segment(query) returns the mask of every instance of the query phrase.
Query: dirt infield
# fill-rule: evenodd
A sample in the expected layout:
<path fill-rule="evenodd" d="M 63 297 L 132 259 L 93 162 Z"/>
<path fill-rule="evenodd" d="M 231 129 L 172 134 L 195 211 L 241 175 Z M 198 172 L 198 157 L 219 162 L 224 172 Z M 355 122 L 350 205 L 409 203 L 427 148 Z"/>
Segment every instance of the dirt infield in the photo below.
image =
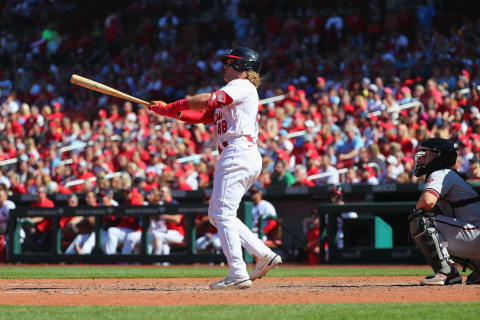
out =
<path fill-rule="evenodd" d="M 210 291 L 207 284 L 217 279 L 194 278 L 178 279 L 50 279 L 0 280 L 0 304 L 55 305 L 198 305 L 221 304 L 286 304 L 309 303 L 373 303 L 396 302 L 449 301 L 480 301 L 480 286 L 470 286 L 462 285 L 435 287 L 422 287 L 418 285 L 419 277 L 295 277 L 281 278 L 267 277 L 254 282 L 253 288 L 245 290 Z"/>

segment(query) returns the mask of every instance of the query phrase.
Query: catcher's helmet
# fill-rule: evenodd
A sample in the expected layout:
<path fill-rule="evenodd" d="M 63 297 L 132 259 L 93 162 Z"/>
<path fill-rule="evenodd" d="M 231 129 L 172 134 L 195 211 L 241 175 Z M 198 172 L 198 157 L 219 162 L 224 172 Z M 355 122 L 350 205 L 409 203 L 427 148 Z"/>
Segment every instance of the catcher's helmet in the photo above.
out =
<path fill-rule="evenodd" d="M 238 47 L 230 50 L 227 54 L 223 55 L 220 59 L 222 63 L 226 63 L 230 59 L 232 60 L 231 64 L 234 69 L 239 72 L 244 71 L 252 71 L 259 72 L 261 65 L 260 59 L 258 54 L 253 50 L 248 48 L 242 47 Z"/>
<path fill-rule="evenodd" d="M 439 138 L 431 138 L 423 141 L 417 148 L 415 154 L 414 175 L 418 177 L 431 174 L 432 172 L 440 169 L 451 168 L 456 162 L 457 154 L 453 142 Z"/>

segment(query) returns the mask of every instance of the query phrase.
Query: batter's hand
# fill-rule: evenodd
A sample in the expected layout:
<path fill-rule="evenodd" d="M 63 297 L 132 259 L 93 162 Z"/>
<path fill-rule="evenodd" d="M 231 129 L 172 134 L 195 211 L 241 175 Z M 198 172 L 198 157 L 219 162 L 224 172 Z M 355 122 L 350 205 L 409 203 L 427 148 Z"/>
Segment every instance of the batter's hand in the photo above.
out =
<path fill-rule="evenodd" d="M 165 106 L 168 104 L 163 101 L 152 101 L 148 106 L 148 108 L 149 110 L 161 115 L 166 115 L 165 112 Z"/>
<path fill-rule="evenodd" d="M 162 116 L 165 116 L 173 118 L 180 119 L 182 112 L 178 111 L 177 108 L 177 102 L 171 103 L 168 104 L 162 101 L 152 101 L 150 105 L 148 105 L 148 109 Z"/>

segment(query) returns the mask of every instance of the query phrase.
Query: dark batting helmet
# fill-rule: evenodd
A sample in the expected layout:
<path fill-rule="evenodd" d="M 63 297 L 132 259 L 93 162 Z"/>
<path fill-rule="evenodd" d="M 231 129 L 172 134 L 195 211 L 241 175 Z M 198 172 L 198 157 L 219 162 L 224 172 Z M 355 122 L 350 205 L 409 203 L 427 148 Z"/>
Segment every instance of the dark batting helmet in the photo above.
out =
<path fill-rule="evenodd" d="M 238 48 L 230 49 L 228 53 L 224 55 L 220 58 L 223 64 L 227 63 L 230 58 L 232 63 L 230 63 L 235 70 L 240 72 L 245 71 L 252 71 L 259 72 L 261 65 L 260 59 L 258 54 L 253 50 L 248 48 L 242 47 L 236 47 Z"/>
<path fill-rule="evenodd" d="M 415 155 L 414 175 L 418 177 L 422 176 L 426 174 L 428 175 L 437 170 L 442 169 L 450 168 L 456 163 L 457 155 L 454 145 L 451 141 L 439 138 L 431 138 L 423 141 L 417 148 Z"/>

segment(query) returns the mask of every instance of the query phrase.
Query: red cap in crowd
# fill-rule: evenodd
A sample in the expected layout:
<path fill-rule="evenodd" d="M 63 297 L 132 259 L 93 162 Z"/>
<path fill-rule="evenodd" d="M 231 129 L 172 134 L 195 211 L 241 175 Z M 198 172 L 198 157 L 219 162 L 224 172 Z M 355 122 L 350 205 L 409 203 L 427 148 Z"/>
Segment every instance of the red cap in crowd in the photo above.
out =
<path fill-rule="evenodd" d="M 410 88 L 405 86 L 401 88 L 401 93 L 404 94 L 410 94 L 411 92 Z"/>
<path fill-rule="evenodd" d="M 186 163 L 188 164 L 185 164 L 184 169 L 186 171 L 192 171 L 194 170 L 194 166 L 190 163 Z"/>
<path fill-rule="evenodd" d="M 184 171 L 180 169 L 176 171 L 174 175 L 174 176 L 178 178 L 179 177 L 184 177 L 186 176 L 185 171 Z"/>
<path fill-rule="evenodd" d="M 459 131 L 461 130 L 461 124 L 457 122 L 458 123 L 453 123 L 451 127 L 451 128 L 456 130 Z"/>
<path fill-rule="evenodd" d="M 200 173 L 198 176 L 200 180 L 202 180 L 208 182 L 210 181 L 210 179 L 208 175 L 203 173 Z"/>
<path fill-rule="evenodd" d="M 157 176 L 156 172 L 154 170 L 150 170 L 146 172 L 147 176 Z"/>

